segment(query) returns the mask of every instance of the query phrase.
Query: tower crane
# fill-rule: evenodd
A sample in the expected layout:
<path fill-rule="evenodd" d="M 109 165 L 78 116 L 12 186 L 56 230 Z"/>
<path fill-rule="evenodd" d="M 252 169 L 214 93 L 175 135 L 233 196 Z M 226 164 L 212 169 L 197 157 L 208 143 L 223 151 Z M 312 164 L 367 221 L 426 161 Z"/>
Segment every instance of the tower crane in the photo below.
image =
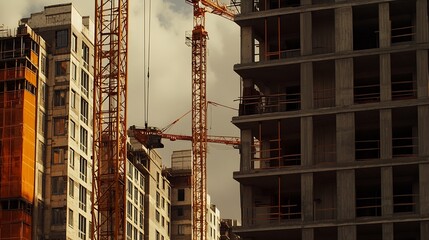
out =
<path fill-rule="evenodd" d="M 127 149 L 126 144 L 127 138 L 126 131 L 127 101 L 127 82 L 128 32 L 128 15 L 129 5 L 128 0 L 95 0 L 95 42 L 94 65 L 94 94 L 93 147 L 93 179 L 91 199 L 92 203 L 92 224 L 91 228 L 92 238 L 97 240 L 108 239 L 126 239 L 125 232 L 125 205 L 126 163 Z"/>
<path fill-rule="evenodd" d="M 193 26 L 191 43 L 192 53 L 192 150 L 193 154 L 192 175 L 192 189 L 193 207 L 192 211 L 193 215 L 192 220 L 193 225 L 192 234 L 193 240 L 206 240 L 207 231 L 206 226 L 207 185 L 206 180 L 207 175 L 206 171 L 207 149 L 207 110 L 206 87 L 206 75 L 207 61 L 206 63 L 208 33 L 205 29 L 205 13 L 209 12 L 223 17 L 232 20 L 237 13 L 236 9 L 230 8 L 216 0 L 187 0 L 185 1 L 193 6 Z"/>

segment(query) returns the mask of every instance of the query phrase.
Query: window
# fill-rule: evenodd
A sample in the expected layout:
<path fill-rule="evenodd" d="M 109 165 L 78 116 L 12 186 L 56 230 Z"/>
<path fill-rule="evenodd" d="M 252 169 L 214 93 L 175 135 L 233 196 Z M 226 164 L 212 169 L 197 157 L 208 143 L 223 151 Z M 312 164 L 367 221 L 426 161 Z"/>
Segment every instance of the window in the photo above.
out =
<path fill-rule="evenodd" d="M 158 171 L 157 173 L 156 179 L 157 187 L 158 189 L 159 187 L 160 178 L 160 174 Z"/>
<path fill-rule="evenodd" d="M 67 154 L 66 149 L 65 147 L 54 147 L 56 148 L 52 148 L 52 164 L 62 164 L 64 163 L 66 154 Z"/>
<path fill-rule="evenodd" d="M 167 230 L 167 234 L 170 235 L 170 225 L 169 221 L 166 222 Z"/>
<path fill-rule="evenodd" d="M 74 180 L 70 178 L 69 179 L 69 196 L 72 198 L 74 198 Z"/>
<path fill-rule="evenodd" d="M 133 175 L 132 176 L 133 171 L 133 167 L 132 163 L 128 161 L 127 164 L 127 172 L 128 176 L 132 179 Z"/>
<path fill-rule="evenodd" d="M 67 118 L 63 117 L 58 117 L 53 119 L 54 125 L 54 135 L 57 136 L 62 136 L 66 134 L 67 132 Z"/>
<path fill-rule="evenodd" d="M 160 206 L 160 194 L 158 191 L 156 194 L 156 207 L 159 208 Z"/>
<path fill-rule="evenodd" d="M 45 83 L 41 81 L 40 82 L 40 95 L 41 103 L 44 107 L 44 105 L 46 101 L 46 97 L 47 93 L 46 88 L 46 83 Z"/>
<path fill-rule="evenodd" d="M 164 221 L 164 216 L 161 216 L 161 226 L 164 227 L 165 223 L 164 224 L 165 219 Z"/>
<path fill-rule="evenodd" d="M 76 81 L 77 77 L 76 79 L 77 75 L 77 67 L 75 63 L 72 63 L 72 73 L 71 77 L 72 75 L 72 80 Z"/>
<path fill-rule="evenodd" d="M 127 183 L 128 187 L 127 190 L 128 196 L 131 200 L 132 199 L 133 191 L 133 186 L 131 181 L 127 181 L 128 185 Z"/>
<path fill-rule="evenodd" d="M 81 73 L 81 90 L 84 95 L 88 97 L 89 85 L 89 76 L 82 68 Z"/>
<path fill-rule="evenodd" d="M 46 148 L 45 144 L 41 141 L 39 139 L 38 144 L 38 151 L 37 162 L 43 165 L 45 165 L 46 152 Z"/>
<path fill-rule="evenodd" d="M 86 129 L 82 127 L 80 129 L 80 149 L 85 153 L 87 153 L 88 141 L 88 133 Z"/>
<path fill-rule="evenodd" d="M 138 191 L 137 187 L 134 187 L 134 201 L 137 205 L 138 201 L 139 191 Z"/>
<path fill-rule="evenodd" d="M 42 53 L 41 60 L 41 64 L 40 69 L 41 67 L 41 71 L 45 76 L 47 72 L 47 59 L 45 55 L 43 54 Z"/>
<path fill-rule="evenodd" d="M 39 112 L 39 131 L 43 136 L 46 132 L 46 114 L 44 112 L 40 111 Z"/>
<path fill-rule="evenodd" d="M 138 222 L 138 217 L 139 217 L 137 208 L 135 206 L 134 208 L 134 223 L 137 224 Z"/>
<path fill-rule="evenodd" d="M 156 220 L 159 224 L 160 220 L 160 212 L 156 210 Z"/>
<path fill-rule="evenodd" d="M 144 177 L 140 172 L 140 186 L 143 190 L 145 188 L 144 185 Z"/>
<path fill-rule="evenodd" d="M 60 48 L 67 47 L 68 45 L 68 30 L 66 29 L 64 30 L 60 30 L 56 31 L 56 48 Z"/>
<path fill-rule="evenodd" d="M 51 224 L 54 225 L 64 225 L 66 221 L 66 209 L 62 207 L 63 208 L 52 208 L 52 219 Z"/>
<path fill-rule="evenodd" d="M 143 228 L 144 222 L 144 218 L 143 211 L 140 211 L 139 217 L 140 215 L 139 220 L 140 220 L 139 223 L 140 227 Z"/>
<path fill-rule="evenodd" d="M 139 177 L 139 172 L 137 168 L 135 168 L 134 171 L 134 180 L 137 181 L 138 181 Z"/>
<path fill-rule="evenodd" d="M 183 210 L 183 209 L 184 208 L 181 207 L 177 208 L 177 216 L 183 216 L 184 215 Z"/>
<path fill-rule="evenodd" d="M 66 102 L 66 91 L 64 90 L 55 90 L 54 93 L 54 107 L 61 106 L 65 106 Z"/>
<path fill-rule="evenodd" d="M 79 234 L 78 232 L 79 239 L 81 239 L 85 240 L 86 238 L 86 218 L 80 214 L 79 215 L 79 222 L 78 226 L 79 230 Z"/>
<path fill-rule="evenodd" d="M 74 121 L 72 119 L 70 122 L 70 135 L 72 139 L 75 139 L 75 127 L 76 125 Z"/>
<path fill-rule="evenodd" d="M 127 234 L 127 239 L 130 240 L 132 239 L 132 228 L 133 228 L 131 224 L 132 223 L 127 222 L 127 232 L 126 230 Z"/>
<path fill-rule="evenodd" d="M 68 61 L 56 61 L 55 64 L 55 76 L 63 76 L 67 75 Z"/>
<path fill-rule="evenodd" d="M 79 208 L 83 210 L 84 211 L 86 211 L 87 193 L 87 189 L 84 186 L 80 185 L 79 188 Z"/>
<path fill-rule="evenodd" d="M 51 191 L 52 195 L 60 195 L 65 193 L 66 185 L 66 177 L 62 176 L 58 176 L 56 177 L 52 177 L 51 180 Z"/>
<path fill-rule="evenodd" d="M 140 205 L 142 209 L 144 205 L 144 197 L 143 193 L 140 193 Z"/>
<path fill-rule="evenodd" d="M 160 240 L 160 234 L 157 230 L 156 233 L 156 240 Z"/>
<path fill-rule="evenodd" d="M 75 52 L 77 52 L 77 36 L 74 34 L 72 34 L 71 46 L 71 50 Z"/>
<path fill-rule="evenodd" d="M 137 228 L 134 228 L 134 235 L 133 239 L 136 240 L 138 240 L 138 235 Z"/>
<path fill-rule="evenodd" d="M 182 224 L 179 224 L 178 227 L 178 235 L 184 235 L 185 233 L 185 229 L 186 225 Z"/>
<path fill-rule="evenodd" d="M 83 41 L 82 44 L 82 58 L 84 61 L 84 66 L 87 70 L 89 66 L 89 48 Z"/>
<path fill-rule="evenodd" d="M 83 98 L 81 98 L 81 113 L 80 117 L 82 121 L 86 124 L 88 124 L 88 114 L 89 116 L 88 106 L 89 106 L 87 101 Z"/>
<path fill-rule="evenodd" d="M 185 199 L 185 193 L 184 189 L 178 189 L 178 201 L 184 201 Z"/>
<path fill-rule="evenodd" d="M 73 216 L 74 218 L 73 214 L 74 216 L 73 210 L 69 209 L 68 221 L 68 225 L 73 228 Z"/>
<path fill-rule="evenodd" d="M 74 110 L 76 107 L 76 91 L 72 89 L 71 92 L 70 105 Z"/>
<path fill-rule="evenodd" d="M 87 180 L 87 161 L 84 157 L 80 157 L 80 177 L 85 183 Z"/>
<path fill-rule="evenodd" d="M 127 201 L 127 217 L 130 219 L 132 219 L 133 206 L 131 202 L 129 201 Z"/>
<path fill-rule="evenodd" d="M 69 164 L 72 169 L 74 169 L 75 159 L 75 152 L 71 147 L 70 149 Z"/>

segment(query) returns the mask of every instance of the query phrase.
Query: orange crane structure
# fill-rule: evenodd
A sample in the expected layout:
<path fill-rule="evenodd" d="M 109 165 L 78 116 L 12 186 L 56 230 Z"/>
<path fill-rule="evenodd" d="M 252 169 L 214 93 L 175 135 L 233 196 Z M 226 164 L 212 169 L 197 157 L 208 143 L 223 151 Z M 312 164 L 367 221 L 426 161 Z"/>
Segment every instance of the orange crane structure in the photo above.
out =
<path fill-rule="evenodd" d="M 207 230 L 206 224 L 207 184 L 206 162 L 207 158 L 207 106 L 206 91 L 207 45 L 208 33 L 205 28 L 205 13 L 209 12 L 226 18 L 232 20 L 238 12 L 231 9 L 217 0 L 187 0 L 185 1 L 193 6 L 193 26 L 191 43 L 192 51 L 192 149 L 193 155 L 192 176 L 193 212 L 192 221 L 193 225 L 192 236 L 193 240 L 206 240 Z"/>
<path fill-rule="evenodd" d="M 125 209 L 126 197 L 126 177 L 127 137 L 126 133 L 127 99 L 127 82 L 128 32 L 128 15 L 129 5 L 128 0 L 95 0 L 95 21 L 94 86 L 94 126 L 93 163 L 92 206 L 92 224 L 91 229 L 93 239 L 99 240 L 106 239 L 113 239 L 117 240 L 126 239 L 125 231 L 126 227 Z"/>

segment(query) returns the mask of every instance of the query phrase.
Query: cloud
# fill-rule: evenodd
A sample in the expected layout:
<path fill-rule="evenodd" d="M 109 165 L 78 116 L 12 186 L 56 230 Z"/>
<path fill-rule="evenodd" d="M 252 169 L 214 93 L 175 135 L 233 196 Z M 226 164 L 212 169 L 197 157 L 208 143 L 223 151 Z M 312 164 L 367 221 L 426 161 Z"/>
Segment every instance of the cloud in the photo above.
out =
<path fill-rule="evenodd" d="M 164 127 L 191 109 L 191 49 L 185 45 L 185 32 L 192 30 L 193 19 L 192 14 L 192 7 L 183 0 L 152 0 L 151 25 L 150 34 L 151 38 L 150 59 L 150 81 L 149 126 Z M 236 24 L 219 16 L 207 14 L 206 29 L 209 34 L 208 48 L 207 89 L 208 100 L 215 101 L 222 104 L 237 107 L 237 99 L 239 95 L 239 76 L 233 72 L 233 65 L 239 62 L 239 29 Z M 144 40 L 148 30 L 147 10 L 149 1 L 129 1 L 130 5 L 129 34 L 129 47 L 128 124 L 144 126 L 143 99 L 143 80 L 146 73 L 144 60 L 145 52 L 144 44 L 149 42 Z M 232 172 L 238 170 L 239 158 L 238 151 L 229 146 L 209 144 L 208 167 L 208 191 L 211 196 L 213 203 L 219 207 L 223 218 L 240 218 L 239 194 L 239 184 L 232 179 Z M 19 19 L 30 16 L 30 13 L 43 11 L 43 6 L 71 2 L 68 0 L 22 0 L 18 1 L 0 1 L 0 23 L 10 28 L 16 28 Z M 209 134 L 216 135 L 239 136 L 239 130 L 230 123 L 231 119 L 237 112 L 219 107 L 210 107 L 208 115 L 209 123 Z M 173 150 L 191 149 L 191 142 L 185 142 L 164 140 L 166 148 L 159 151 L 168 166 Z M 74 5 L 81 15 L 88 15 L 94 18 L 94 1 L 82 0 L 72 0 Z M 173 127 L 169 133 L 182 134 L 191 134 L 191 117 L 187 116 Z"/>

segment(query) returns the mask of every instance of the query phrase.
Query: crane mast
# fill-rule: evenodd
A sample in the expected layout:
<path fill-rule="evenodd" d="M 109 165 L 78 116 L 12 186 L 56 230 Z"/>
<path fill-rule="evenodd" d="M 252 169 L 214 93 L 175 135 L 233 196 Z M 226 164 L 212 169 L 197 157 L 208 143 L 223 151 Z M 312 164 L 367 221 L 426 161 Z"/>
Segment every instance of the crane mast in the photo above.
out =
<path fill-rule="evenodd" d="M 99 240 L 106 239 L 126 239 L 125 233 L 126 225 L 125 213 L 126 181 L 126 149 L 127 83 L 128 28 L 128 0 L 95 0 L 95 37 L 94 70 L 94 83 L 93 162 L 93 179 L 91 199 L 92 203 L 92 224 L 91 228 L 93 239 Z"/>
<path fill-rule="evenodd" d="M 193 240 L 206 240 L 207 236 L 206 218 L 207 198 L 207 175 L 206 171 L 207 149 L 207 105 L 206 92 L 207 44 L 208 34 L 205 28 L 205 15 L 206 11 L 231 19 L 236 15 L 217 0 L 185 0 L 193 6 L 193 26 L 191 43 L 192 53 L 192 150 L 193 154 L 192 177 L 192 193 L 193 203 L 192 207 L 193 211 L 192 221 L 193 225 L 192 236 Z"/>
<path fill-rule="evenodd" d="M 193 0 L 194 26 L 192 33 L 191 48 L 192 46 L 192 149 L 193 155 L 192 176 L 193 216 L 193 240 L 205 240 L 207 232 L 206 222 L 207 182 L 206 166 L 207 152 L 207 110 L 206 87 L 206 55 L 208 33 L 205 30 L 205 9 L 200 6 L 200 1 Z"/>

